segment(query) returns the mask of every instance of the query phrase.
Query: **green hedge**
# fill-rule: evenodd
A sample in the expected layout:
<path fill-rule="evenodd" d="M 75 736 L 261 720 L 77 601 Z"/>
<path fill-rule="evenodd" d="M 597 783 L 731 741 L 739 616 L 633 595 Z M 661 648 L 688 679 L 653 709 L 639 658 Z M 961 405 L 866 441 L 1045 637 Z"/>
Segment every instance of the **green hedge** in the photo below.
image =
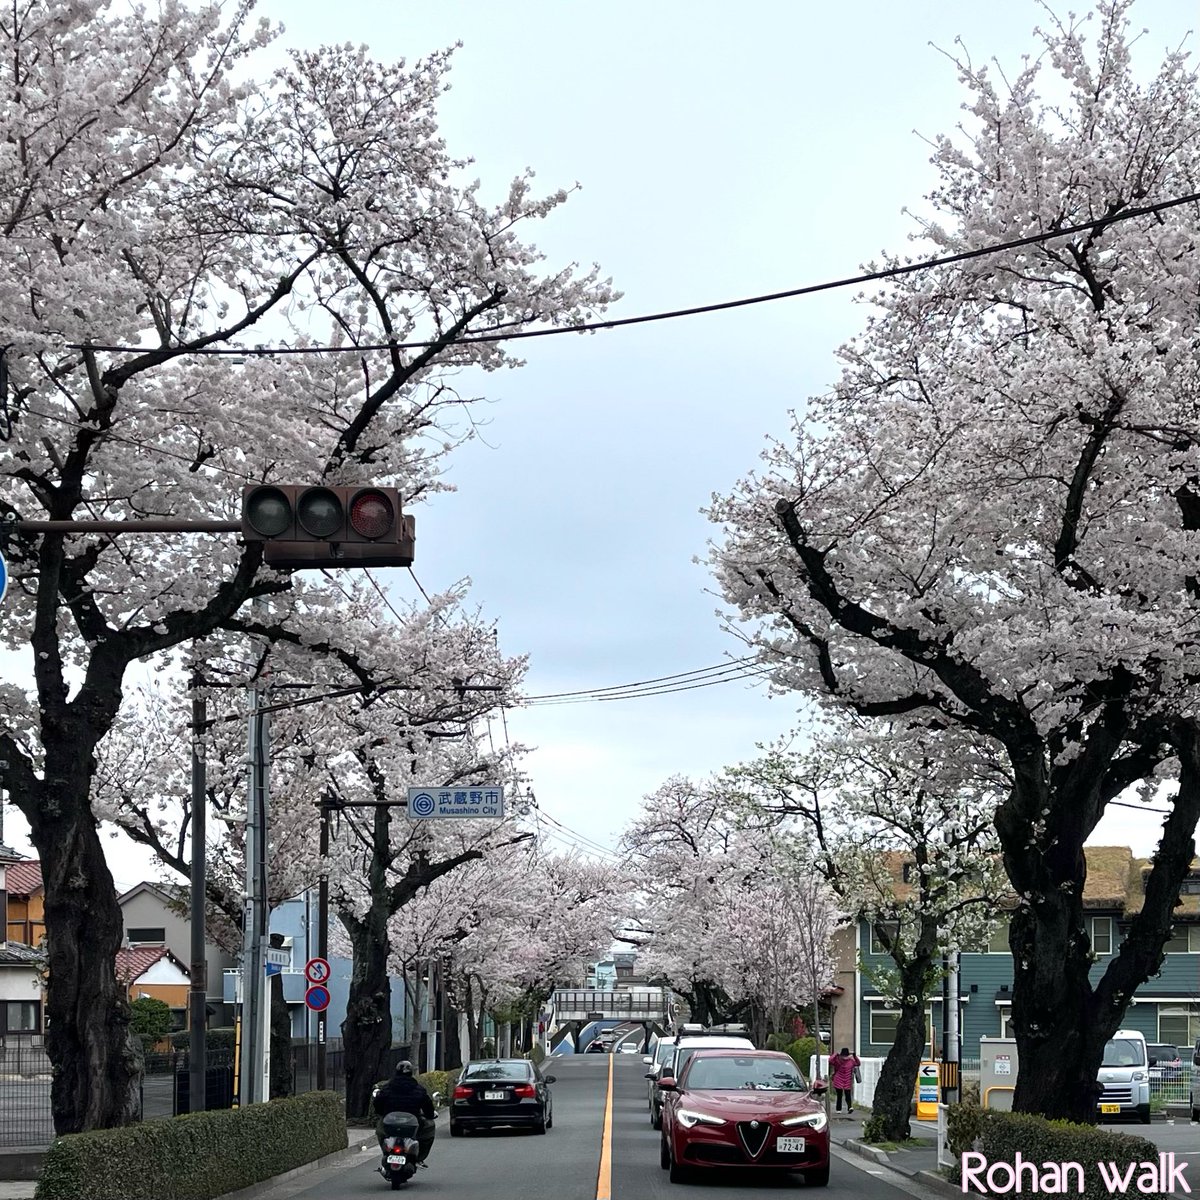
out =
<path fill-rule="evenodd" d="M 458 1078 L 461 1068 L 457 1068 L 450 1071 L 437 1071 L 427 1072 L 416 1076 L 417 1082 L 423 1085 L 431 1095 L 435 1092 L 441 1092 L 443 1106 L 449 1101 L 451 1092 Z"/>
<path fill-rule="evenodd" d="M 348 1147 L 343 1101 L 337 1093 L 325 1092 L 278 1100 L 239 1110 L 212 1111 L 147 1122 L 122 1128 L 69 1135 L 55 1139 L 48 1150 L 36 1200 L 208 1200 L 250 1186 Z"/>
<path fill-rule="evenodd" d="M 1158 1165 L 1159 1147 L 1145 1138 L 1062 1121 L 1051 1121 L 1039 1116 L 988 1110 L 979 1125 L 980 1150 L 989 1165 L 1002 1162 L 1014 1165 L 1018 1151 L 1023 1163 L 1039 1166 L 1044 1163 L 1080 1163 L 1083 1167 L 1085 1191 L 1077 1192 L 1077 1174 L 1071 1173 L 1063 1190 L 1072 1195 L 1082 1195 L 1089 1200 L 1108 1200 L 1111 1194 L 1098 1167 L 1097 1162 L 1113 1163 L 1120 1170 L 1138 1162 Z M 1125 1194 L 1144 1195 L 1137 1186 L 1141 1173 L 1135 1168 Z M 1029 1174 L 1025 1172 L 1020 1183 L 1022 1195 L 1031 1191 Z M 961 1182 L 961 1162 L 961 1158 L 953 1169 L 954 1182 Z M 1008 1172 L 1001 1172 L 995 1180 L 1002 1185 L 1008 1182 Z M 968 1194 L 978 1194 L 972 1186 Z M 986 1188 L 987 1194 L 999 1189 Z"/>

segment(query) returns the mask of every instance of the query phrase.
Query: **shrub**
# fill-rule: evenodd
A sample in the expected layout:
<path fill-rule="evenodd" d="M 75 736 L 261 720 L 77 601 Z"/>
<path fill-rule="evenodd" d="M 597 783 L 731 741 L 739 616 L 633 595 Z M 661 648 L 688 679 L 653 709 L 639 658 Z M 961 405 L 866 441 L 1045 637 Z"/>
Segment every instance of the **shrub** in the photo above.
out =
<path fill-rule="evenodd" d="M 1097 1166 L 1098 1162 L 1113 1163 L 1118 1170 L 1142 1162 L 1158 1165 L 1158 1147 L 1145 1138 L 1098 1129 L 1094 1126 L 1049 1120 L 1030 1114 L 988 1111 L 983 1114 L 980 1133 L 980 1150 L 990 1164 L 1001 1162 L 1013 1164 L 1019 1151 L 1023 1162 L 1032 1164 L 1075 1162 L 1083 1165 L 1085 1189 L 1079 1194 L 1073 1180 L 1068 1180 L 1067 1191 L 1074 1195 L 1082 1194 L 1088 1200 L 1108 1200 L 1110 1193 Z M 961 1157 L 952 1172 L 956 1183 L 961 1182 Z M 1130 1193 L 1136 1189 L 1139 1174 L 1135 1169 L 1129 1188 Z"/>
<path fill-rule="evenodd" d="M 786 1048 L 786 1052 L 792 1057 L 806 1077 L 809 1071 L 810 1059 L 817 1054 L 823 1055 L 828 1053 L 829 1048 L 812 1037 L 807 1036 L 792 1041 Z"/>
<path fill-rule="evenodd" d="M 973 1148 L 982 1131 L 985 1112 L 979 1105 L 977 1089 L 974 1098 L 964 1091 L 964 1098 L 962 1102 L 950 1105 L 947 1110 L 947 1137 L 950 1153 L 957 1158 L 961 1158 L 962 1153 Z"/>
<path fill-rule="evenodd" d="M 794 1039 L 790 1033 L 774 1032 L 767 1035 L 765 1048 L 769 1050 L 787 1052 Z"/>
<path fill-rule="evenodd" d="M 342 1098 L 335 1093 L 325 1092 L 273 1101 L 241 1109 L 198 1113 L 114 1129 L 57 1137 L 47 1151 L 42 1176 L 36 1191 L 37 1200 L 208 1200 L 250 1186 L 348 1147 Z"/>
<path fill-rule="evenodd" d="M 449 1071 L 431 1071 L 416 1076 L 417 1082 L 423 1085 L 430 1094 L 437 1092 L 441 1094 L 443 1105 L 447 1102 L 459 1075 L 459 1068 Z"/>
<path fill-rule="evenodd" d="M 236 1031 L 232 1028 L 211 1028 L 206 1031 L 206 1046 L 208 1050 L 227 1050 L 232 1051 L 235 1047 L 235 1041 Z M 170 1039 L 173 1049 L 180 1051 L 187 1051 L 190 1046 L 190 1031 L 184 1030 L 172 1034 Z"/>
<path fill-rule="evenodd" d="M 130 1027 L 133 1033 L 139 1037 L 146 1050 L 165 1038 L 171 1032 L 172 1016 L 169 1004 L 157 998 L 142 996 L 130 1002 Z"/>
<path fill-rule="evenodd" d="M 497 1052 L 495 1039 L 490 1038 L 484 1038 L 480 1048 L 479 1057 L 484 1058 L 491 1058 L 496 1056 Z"/>
<path fill-rule="evenodd" d="M 546 1057 L 545 1051 L 541 1044 L 535 1043 L 525 1056 L 536 1065 L 541 1065 L 544 1061 Z"/>

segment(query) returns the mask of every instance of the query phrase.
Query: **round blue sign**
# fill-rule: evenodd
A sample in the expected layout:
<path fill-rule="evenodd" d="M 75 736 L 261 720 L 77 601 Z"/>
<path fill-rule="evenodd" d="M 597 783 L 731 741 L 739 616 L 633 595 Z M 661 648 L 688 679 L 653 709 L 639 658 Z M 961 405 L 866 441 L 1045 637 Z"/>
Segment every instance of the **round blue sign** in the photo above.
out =
<path fill-rule="evenodd" d="M 425 817 L 432 815 L 436 807 L 436 803 L 432 795 L 425 791 L 413 797 L 410 806 L 411 812 L 418 816 Z"/>
<path fill-rule="evenodd" d="M 305 997 L 305 1004 L 311 1011 L 320 1012 L 326 1009 L 330 1003 L 330 993 L 327 987 L 318 984 L 308 988 Z"/>

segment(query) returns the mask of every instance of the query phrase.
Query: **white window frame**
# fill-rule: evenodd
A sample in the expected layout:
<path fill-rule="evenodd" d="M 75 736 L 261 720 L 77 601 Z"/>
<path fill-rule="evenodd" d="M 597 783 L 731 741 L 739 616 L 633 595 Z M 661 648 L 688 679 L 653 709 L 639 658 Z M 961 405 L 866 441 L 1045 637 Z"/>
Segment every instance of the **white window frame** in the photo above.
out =
<path fill-rule="evenodd" d="M 1183 1058 L 1187 1059 L 1200 1034 L 1200 1003 L 1180 999 L 1179 1001 L 1160 1001 L 1156 1006 L 1156 1030 L 1158 1042 L 1178 1045 Z M 1173 1037 L 1167 1037 L 1162 1034 L 1161 1025 L 1164 1009 L 1184 1010 L 1188 1023 L 1188 1038 L 1182 1041 Z M 1182 1015 L 1177 1012 L 1174 1017 Z"/>
<path fill-rule="evenodd" d="M 1014 1037 L 1015 1035 L 1011 1027 L 1012 1019 L 1012 1009 L 1011 1005 L 998 1005 L 997 1009 L 999 1016 L 999 1037 Z"/>
<path fill-rule="evenodd" d="M 868 1021 L 868 1028 L 869 1040 L 872 1045 L 885 1046 L 894 1045 L 895 1039 L 894 1033 L 890 1041 L 877 1041 L 875 1037 L 875 1029 L 874 1022 L 877 1015 L 885 1015 L 893 1016 L 898 1024 L 900 1012 L 899 1008 L 872 1002 L 869 1006 Z"/>
<path fill-rule="evenodd" d="M 1090 920 L 1089 935 L 1093 954 L 1108 956 L 1114 954 L 1114 924 L 1112 916 L 1093 916 Z M 1107 949 L 1101 950 L 1097 948 L 1097 929 L 1102 923 L 1107 925 Z"/>
<path fill-rule="evenodd" d="M 1200 954 L 1200 924 L 1191 923 L 1187 925 L 1181 925 L 1177 930 L 1172 930 L 1173 935 L 1183 937 L 1186 942 L 1186 948 L 1180 949 L 1166 949 L 1165 952 L 1169 954 Z"/>

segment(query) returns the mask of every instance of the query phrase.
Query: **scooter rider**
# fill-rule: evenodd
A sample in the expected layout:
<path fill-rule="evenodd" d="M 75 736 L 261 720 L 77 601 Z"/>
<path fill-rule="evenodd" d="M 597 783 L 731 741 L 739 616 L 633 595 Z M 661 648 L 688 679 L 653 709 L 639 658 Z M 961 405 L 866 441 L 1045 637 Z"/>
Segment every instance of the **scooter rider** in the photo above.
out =
<path fill-rule="evenodd" d="M 436 1130 L 436 1111 L 428 1091 L 414 1077 L 414 1071 L 412 1061 L 405 1060 L 398 1063 L 392 1079 L 378 1090 L 374 1099 L 374 1108 L 377 1118 L 376 1132 L 382 1149 L 384 1138 L 382 1117 L 391 1112 L 405 1112 L 417 1117 L 420 1122 L 418 1137 L 420 1145 L 419 1161 L 423 1167 L 434 1142 Z"/>

